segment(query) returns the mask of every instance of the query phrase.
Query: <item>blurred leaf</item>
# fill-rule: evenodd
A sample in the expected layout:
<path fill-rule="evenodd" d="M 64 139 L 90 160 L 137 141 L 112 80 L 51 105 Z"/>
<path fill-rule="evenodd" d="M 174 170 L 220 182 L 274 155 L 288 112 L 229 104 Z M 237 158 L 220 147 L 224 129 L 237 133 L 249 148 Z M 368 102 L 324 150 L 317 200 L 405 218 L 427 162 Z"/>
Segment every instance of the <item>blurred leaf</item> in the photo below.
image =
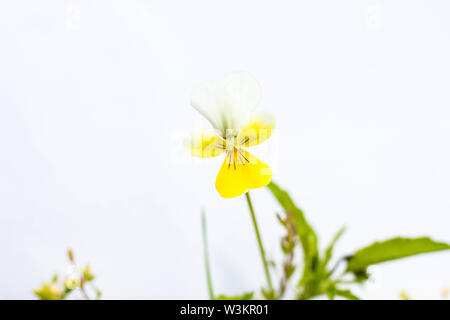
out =
<path fill-rule="evenodd" d="M 287 192 L 283 190 L 277 185 L 272 181 L 268 186 L 269 189 L 274 196 L 287 214 L 293 216 L 296 226 L 297 230 L 303 250 L 305 258 L 309 267 L 314 267 L 315 262 L 313 261 L 317 259 L 318 252 L 317 241 L 317 237 L 313 229 L 307 221 L 301 209 L 297 207 Z"/>
<path fill-rule="evenodd" d="M 410 300 L 410 296 L 404 291 L 401 291 L 399 294 L 400 298 L 403 300 Z"/>
<path fill-rule="evenodd" d="M 69 248 L 67 252 L 69 260 L 69 261 L 74 262 L 74 255 L 73 250 Z"/>
<path fill-rule="evenodd" d="M 282 226 L 286 226 L 287 221 L 281 217 L 281 216 L 278 212 L 276 215 L 277 219 Z"/>
<path fill-rule="evenodd" d="M 34 289 L 33 291 L 35 295 L 37 295 L 39 299 L 44 300 L 62 300 L 64 297 L 64 292 L 57 284 L 53 283 L 45 283 L 38 289 Z"/>
<path fill-rule="evenodd" d="M 99 290 L 90 282 L 94 279 L 94 275 L 90 272 L 90 266 L 88 265 L 82 270 L 75 264 L 73 252 L 70 248 L 67 252 L 71 265 L 70 273 L 58 278 L 58 274 L 54 274 L 50 282 L 43 283 L 41 287 L 33 290 L 33 293 L 38 296 L 42 300 L 64 300 L 72 291 L 79 289 L 84 293 L 84 287 L 89 281 L 89 285 L 97 292 L 97 298 L 100 298 L 101 294 Z"/>
<path fill-rule="evenodd" d="M 323 266 L 325 267 L 328 263 L 332 256 L 333 250 L 336 243 L 340 238 L 342 236 L 346 229 L 345 227 L 342 227 L 337 233 L 327 248 L 325 252 L 325 258 L 324 256 Z"/>
<path fill-rule="evenodd" d="M 248 293 L 244 293 L 241 295 L 233 296 L 229 296 L 221 294 L 217 297 L 217 300 L 251 300 L 253 297 L 254 293 L 252 292 L 246 292 Z"/>
<path fill-rule="evenodd" d="M 355 277 L 355 280 L 353 280 L 357 283 L 362 283 L 367 280 L 369 279 L 369 275 L 366 269 L 360 269 L 362 270 L 358 270 L 352 271 Z"/>
<path fill-rule="evenodd" d="M 360 273 L 364 272 L 368 266 L 384 262 L 403 258 L 414 255 L 425 253 L 450 249 L 450 245 L 440 242 L 436 242 L 426 237 L 412 239 L 408 238 L 395 238 L 381 242 L 377 242 L 367 247 L 360 249 L 352 256 L 346 259 L 348 260 L 347 271 L 355 273 Z"/>
<path fill-rule="evenodd" d="M 204 210 L 202 210 L 202 229 L 204 256 L 204 260 L 206 273 L 206 277 L 208 289 L 209 297 L 212 301 L 214 298 L 214 294 L 211 276 L 210 265 L 209 260 L 209 256 L 208 243 L 207 234 L 206 219 Z"/>
<path fill-rule="evenodd" d="M 284 265 L 284 271 L 287 279 L 288 279 L 292 276 L 296 269 L 296 266 L 294 265 Z"/>
<path fill-rule="evenodd" d="M 334 300 L 336 295 L 336 288 L 334 284 L 332 284 L 327 287 L 326 286 L 325 293 L 327 296 L 329 300 Z"/>
<path fill-rule="evenodd" d="M 83 269 L 82 274 L 85 282 L 93 281 L 92 280 L 94 279 L 94 275 L 90 272 L 90 266 L 88 265 Z"/>
<path fill-rule="evenodd" d="M 276 300 L 276 298 L 275 291 L 273 290 L 263 288 L 262 287 L 261 292 L 263 296 L 266 300 Z"/>
<path fill-rule="evenodd" d="M 360 298 L 355 295 L 349 290 L 344 290 L 336 288 L 336 284 L 335 283 L 331 283 L 325 288 L 325 293 L 330 300 L 334 300 L 336 296 L 339 296 L 344 298 L 348 300 L 360 300 Z"/>
<path fill-rule="evenodd" d="M 66 291 L 70 291 L 75 289 L 81 287 L 81 283 L 80 279 L 74 278 L 69 278 L 64 281 L 64 286 L 66 290 Z"/>
<path fill-rule="evenodd" d="M 56 272 L 52 278 L 51 282 L 54 283 L 56 283 L 58 280 L 58 275 Z"/>
<path fill-rule="evenodd" d="M 348 300 L 360 300 L 360 298 L 355 295 L 349 290 L 344 290 L 336 289 L 335 291 L 335 295 L 338 296 L 342 297 Z"/>

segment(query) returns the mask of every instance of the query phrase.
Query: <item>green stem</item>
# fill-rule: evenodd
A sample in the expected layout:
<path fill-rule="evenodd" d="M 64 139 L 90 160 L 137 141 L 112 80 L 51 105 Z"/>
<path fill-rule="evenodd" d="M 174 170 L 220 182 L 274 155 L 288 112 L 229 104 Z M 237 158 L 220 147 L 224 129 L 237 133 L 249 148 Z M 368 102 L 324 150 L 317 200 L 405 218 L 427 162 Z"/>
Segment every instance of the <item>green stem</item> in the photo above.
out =
<path fill-rule="evenodd" d="M 263 264 L 266 278 L 268 287 L 271 293 L 272 291 L 273 293 L 273 288 L 269 270 L 268 265 L 266 258 L 265 253 L 260 234 L 253 207 L 249 192 L 245 193 L 251 215 L 253 224 L 255 231 L 257 239 L 261 257 Z"/>
<path fill-rule="evenodd" d="M 209 254 L 207 237 L 206 220 L 204 211 L 202 211 L 202 229 L 203 239 L 204 255 L 204 259 L 206 272 L 208 291 L 210 300 L 214 300 L 214 295 L 212 282 L 211 275 L 209 259 Z"/>

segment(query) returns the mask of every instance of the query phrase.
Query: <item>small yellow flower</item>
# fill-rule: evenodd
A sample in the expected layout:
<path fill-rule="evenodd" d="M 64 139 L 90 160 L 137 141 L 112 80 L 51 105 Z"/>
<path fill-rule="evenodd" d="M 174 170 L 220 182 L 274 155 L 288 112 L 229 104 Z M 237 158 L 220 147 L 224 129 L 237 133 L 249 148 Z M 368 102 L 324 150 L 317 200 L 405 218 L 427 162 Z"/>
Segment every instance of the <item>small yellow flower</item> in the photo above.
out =
<path fill-rule="evenodd" d="M 261 90 L 255 79 L 247 73 L 243 72 L 230 74 L 221 81 L 209 81 L 196 86 L 193 91 L 191 99 L 192 106 L 204 116 L 213 126 L 213 130 L 206 130 L 192 135 L 188 141 L 188 145 L 190 152 L 193 156 L 205 158 L 212 157 L 225 153 L 225 159 L 216 179 L 215 186 L 220 195 L 225 198 L 231 198 L 241 195 L 248 190 L 265 186 L 271 181 L 272 172 L 269 166 L 248 152 L 244 147 L 249 147 L 257 145 L 268 139 L 271 135 L 274 125 L 274 119 L 269 113 L 255 110 L 259 103 L 261 95 Z"/>

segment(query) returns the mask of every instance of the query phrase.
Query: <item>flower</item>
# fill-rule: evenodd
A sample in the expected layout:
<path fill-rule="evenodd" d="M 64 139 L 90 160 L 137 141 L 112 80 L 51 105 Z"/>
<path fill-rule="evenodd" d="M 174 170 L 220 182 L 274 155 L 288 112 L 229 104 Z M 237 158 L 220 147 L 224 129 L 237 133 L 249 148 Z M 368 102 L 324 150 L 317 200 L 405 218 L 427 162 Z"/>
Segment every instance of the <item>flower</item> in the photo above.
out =
<path fill-rule="evenodd" d="M 225 198 L 231 198 L 236 197 L 252 189 L 266 186 L 271 181 L 272 173 L 270 167 L 243 148 L 260 144 L 270 137 L 274 126 L 274 118 L 267 112 L 255 110 L 259 103 L 261 95 L 261 90 L 259 85 L 251 75 L 245 72 L 230 73 L 222 81 L 209 81 L 198 85 L 194 88 L 191 99 L 192 106 L 204 116 L 213 126 L 213 130 L 202 130 L 201 132 L 192 134 L 188 142 L 188 148 L 193 156 L 205 158 L 214 157 L 225 152 L 225 159 L 217 176 L 215 186 L 220 195 Z"/>

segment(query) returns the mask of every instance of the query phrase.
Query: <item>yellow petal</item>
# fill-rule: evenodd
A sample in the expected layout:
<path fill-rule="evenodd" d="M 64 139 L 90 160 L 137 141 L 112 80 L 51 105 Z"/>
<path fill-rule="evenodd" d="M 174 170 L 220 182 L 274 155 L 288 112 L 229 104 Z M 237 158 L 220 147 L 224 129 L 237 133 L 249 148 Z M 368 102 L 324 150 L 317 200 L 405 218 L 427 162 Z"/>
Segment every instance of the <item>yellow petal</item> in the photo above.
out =
<path fill-rule="evenodd" d="M 185 142 L 190 152 L 193 156 L 205 158 L 218 156 L 224 152 L 226 148 L 226 141 L 221 137 L 212 131 L 204 131 L 192 134 L 190 138 Z"/>
<path fill-rule="evenodd" d="M 261 111 L 255 115 L 249 123 L 243 127 L 238 136 L 237 140 L 239 144 L 248 147 L 257 145 L 263 142 L 268 139 L 271 135 L 273 128 L 274 130 L 275 122 L 273 116 L 269 113 Z"/>
<path fill-rule="evenodd" d="M 224 161 L 216 179 L 216 188 L 221 196 L 225 198 L 231 198 L 236 197 L 246 192 L 247 190 L 266 186 L 270 181 L 272 176 L 272 172 L 268 165 L 249 153 L 249 152 L 243 149 L 234 149 L 234 151 L 228 151 Z"/>

